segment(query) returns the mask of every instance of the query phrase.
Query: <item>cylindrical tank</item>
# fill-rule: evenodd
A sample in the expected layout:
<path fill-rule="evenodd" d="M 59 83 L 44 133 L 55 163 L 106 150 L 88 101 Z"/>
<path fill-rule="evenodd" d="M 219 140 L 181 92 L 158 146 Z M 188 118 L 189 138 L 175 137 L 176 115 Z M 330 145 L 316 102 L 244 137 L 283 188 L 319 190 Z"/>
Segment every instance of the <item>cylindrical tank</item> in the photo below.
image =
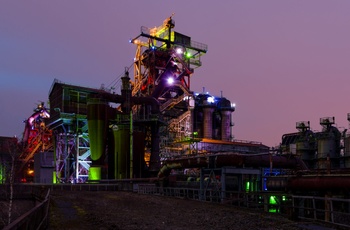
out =
<path fill-rule="evenodd" d="M 318 151 L 317 155 L 318 163 L 318 168 L 322 169 L 333 168 L 339 168 L 340 146 L 340 133 L 337 128 L 333 127 L 330 127 L 328 131 L 323 132 L 318 135 Z"/>
<path fill-rule="evenodd" d="M 212 138 L 212 134 L 213 118 L 214 106 L 208 105 L 204 107 L 203 108 L 204 117 L 203 122 L 203 138 Z"/>
<path fill-rule="evenodd" d="M 267 190 L 272 191 L 281 191 L 285 190 L 287 183 L 287 178 L 285 177 L 281 177 L 271 176 L 266 178 L 266 186 Z"/>
<path fill-rule="evenodd" d="M 350 168 L 350 136 L 347 136 L 344 141 L 344 167 L 346 168 Z"/>
<path fill-rule="evenodd" d="M 106 101 L 102 99 L 98 98 L 92 98 L 87 103 L 88 115 L 87 113 L 88 124 L 88 128 L 90 143 L 90 148 L 92 164 L 92 171 L 97 172 L 97 176 L 92 174 L 90 179 L 90 172 L 89 175 L 89 179 L 98 180 L 101 176 L 100 169 L 96 169 L 96 167 L 99 168 L 103 165 L 104 157 L 102 157 L 105 152 L 108 120 L 107 122 L 107 111 L 108 105 Z"/>
<path fill-rule="evenodd" d="M 129 125 L 124 125 L 120 124 L 122 125 L 116 125 L 113 127 L 114 147 L 114 163 L 115 167 L 114 176 L 115 179 L 124 179 L 129 178 L 130 170 L 130 129 Z"/>
<path fill-rule="evenodd" d="M 232 111 L 228 110 L 222 110 L 221 112 L 222 116 L 221 127 L 221 139 L 225 141 L 230 141 L 231 139 L 231 115 Z"/>
<path fill-rule="evenodd" d="M 232 112 L 236 109 L 231 105 L 231 103 L 228 99 L 224 98 L 220 98 L 218 103 L 218 107 L 221 113 L 221 140 L 228 141 L 232 140 L 231 139 L 231 116 Z"/>
<path fill-rule="evenodd" d="M 308 130 L 301 133 L 300 134 L 296 141 L 296 154 L 301 157 L 301 158 L 305 163 L 308 167 L 310 169 L 316 168 L 315 167 L 315 160 L 316 162 L 315 156 L 316 150 L 314 134 L 312 131 Z"/>
<path fill-rule="evenodd" d="M 301 157 L 301 158 L 305 163 L 308 167 L 310 169 L 316 168 L 315 167 L 315 149 L 312 149 L 309 143 L 305 141 L 300 141 L 296 143 L 296 154 Z"/>
<path fill-rule="evenodd" d="M 197 94 L 195 101 L 196 101 L 195 116 L 195 122 L 194 131 L 199 133 L 199 137 L 212 139 L 213 133 L 213 113 L 216 107 L 215 100 L 216 99 L 208 94 L 199 94 L 198 96 Z"/>

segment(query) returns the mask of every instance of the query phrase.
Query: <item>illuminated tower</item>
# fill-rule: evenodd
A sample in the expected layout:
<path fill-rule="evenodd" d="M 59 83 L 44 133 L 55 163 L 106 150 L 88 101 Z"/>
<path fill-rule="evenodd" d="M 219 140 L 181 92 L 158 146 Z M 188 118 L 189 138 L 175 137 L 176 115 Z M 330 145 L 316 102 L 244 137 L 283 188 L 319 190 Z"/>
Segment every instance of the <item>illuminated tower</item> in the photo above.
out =
<path fill-rule="evenodd" d="M 146 152 L 150 152 L 150 168 L 159 163 L 159 159 L 158 155 L 164 154 L 166 144 L 182 139 L 187 135 L 191 135 L 191 129 L 188 125 L 191 121 L 190 102 L 193 98 L 193 94 L 190 90 L 190 78 L 196 68 L 201 67 L 201 56 L 207 52 L 207 45 L 193 41 L 190 37 L 174 31 L 175 23 L 172 16 L 164 20 L 161 26 L 153 28 L 141 27 L 141 34 L 129 41 L 137 46 L 134 64 L 134 79 L 132 82 L 132 95 L 138 97 L 146 97 L 150 96 L 159 101 L 160 107 L 160 111 L 159 120 L 151 125 L 146 129 L 148 140 Z M 133 106 L 133 113 L 136 115 L 146 110 L 140 106 Z M 160 149 L 159 142 L 162 145 Z"/>

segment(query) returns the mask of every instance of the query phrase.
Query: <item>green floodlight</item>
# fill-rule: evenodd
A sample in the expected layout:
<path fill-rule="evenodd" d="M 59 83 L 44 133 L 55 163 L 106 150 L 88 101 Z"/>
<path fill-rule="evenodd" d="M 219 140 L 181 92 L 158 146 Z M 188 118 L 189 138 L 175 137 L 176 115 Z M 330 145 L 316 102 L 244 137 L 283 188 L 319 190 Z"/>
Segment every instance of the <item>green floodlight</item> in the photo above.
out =
<path fill-rule="evenodd" d="M 94 181 L 100 180 L 101 178 L 101 167 L 90 167 L 89 171 L 89 175 L 88 176 L 89 180 Z"/>
<path fill-rule="evenodd" d="M 192 55 L 190 52 L 186 52 L 185 55 L 185 57 L 189 59 L 190 57 L 191 59 Z"/>

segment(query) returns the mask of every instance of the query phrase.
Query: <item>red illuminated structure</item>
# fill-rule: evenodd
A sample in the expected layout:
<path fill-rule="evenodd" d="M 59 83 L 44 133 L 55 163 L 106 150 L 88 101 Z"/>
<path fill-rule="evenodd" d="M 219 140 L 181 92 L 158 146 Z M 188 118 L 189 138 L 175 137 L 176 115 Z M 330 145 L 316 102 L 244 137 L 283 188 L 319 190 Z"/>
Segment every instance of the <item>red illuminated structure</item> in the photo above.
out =
<path fill-rule="evenodd" d="M 51 137 L 52 135 L 52 131 L 46 127 L 45 122 L 50 116 L 48 109 L 44 105 L 44 103 L 40 103 L 29 118 L 24 121 L 25 125 L 22 141 L 23 150 L 19 157 L 19 162 L 18 171 L 20 175 L 22 182 L 32 182 L 34 175 L 34 157 L 35 153 L 52 151 L 52 141 Z"/>

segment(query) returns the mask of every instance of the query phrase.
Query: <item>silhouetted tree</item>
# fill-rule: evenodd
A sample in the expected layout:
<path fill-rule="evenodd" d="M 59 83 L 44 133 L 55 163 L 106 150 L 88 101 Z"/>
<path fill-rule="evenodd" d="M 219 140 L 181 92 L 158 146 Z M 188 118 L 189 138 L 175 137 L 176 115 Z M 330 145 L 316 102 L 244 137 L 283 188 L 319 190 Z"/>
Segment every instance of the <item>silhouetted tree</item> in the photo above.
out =
<path fill-rule="evenodd" d="M 0 142 L 0 149 L 4 152 L 4 156 L 6 153 L 6 161 L 2 162 L 4 169 L 5 175 L 3 175 L 5 179 L 3 180 L 7 186 L 8 184 L 9 189 L 8 210 L 7 217 L 7 221 L 1 220 L 5 223 L 10 224 L 12 219 L 13 198 L 14 192 L 14 184 L 16 172 L 15 170 L 15 166 L 18 158 L 21 153 L 22 146 L 18 142 L 17 138 L 7 138 Z"/>

